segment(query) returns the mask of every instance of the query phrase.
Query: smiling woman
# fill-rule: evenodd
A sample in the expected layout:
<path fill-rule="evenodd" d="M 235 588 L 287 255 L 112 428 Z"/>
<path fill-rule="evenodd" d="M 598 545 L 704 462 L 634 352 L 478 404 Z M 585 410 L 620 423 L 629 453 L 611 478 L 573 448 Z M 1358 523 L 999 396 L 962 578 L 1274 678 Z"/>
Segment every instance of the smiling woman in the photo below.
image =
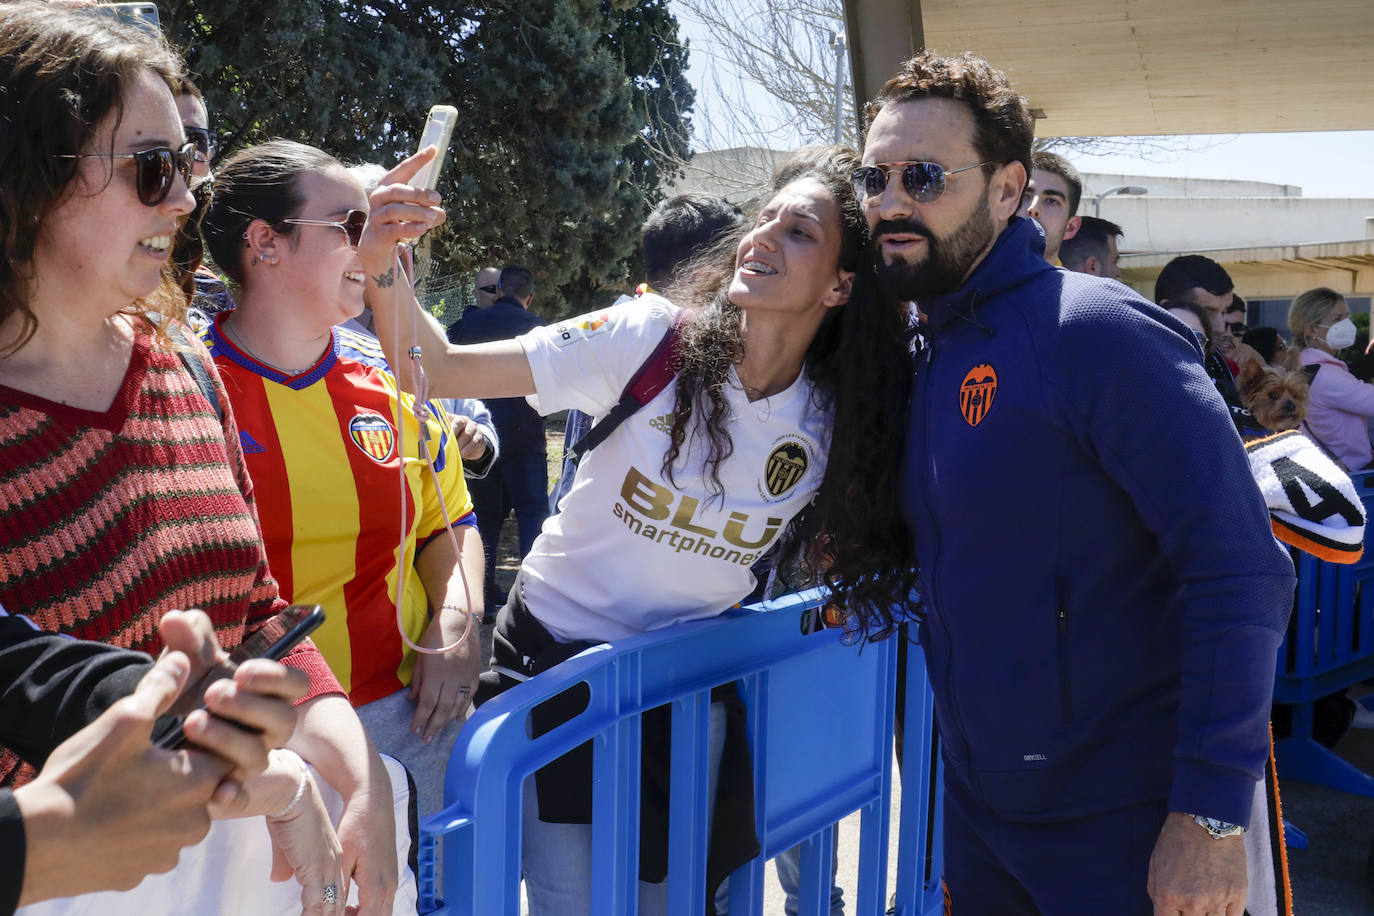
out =
<path fill-rule="evenodd" d="M 431 403 L 432 418 L 417 421 L 413 397 L 401 391 L 374 338 L 339 326 L 362 311 L 365 279 L 358 251 L 368 224 L 369 201 L 360 184 L 337 160 L 316 148 L 275 140 L 237 153 L 217 172 L 215 198 L 201 227 L 216 262 L 240 288 L 237 309 L 219 314 L 204 335 L 221 373 L 229 380 L 230 399 L 247 447 L 246 461 L 261 500 L 261 525 L 270 563 L 289 601 L 324 606 L 330 616 L 314 637 L 379 748 L 404 763 L 415 780 L 421 815 L 438 808 L 447 756 L 474 690 L 480 658 L 479 638 L 461 639 L 482 618 L 482 550 L 464 481 L 458 448 L 443 410 Z M 419 444 L 425 438 L 437 470 L 431 476 Z M 399 577 L 406 583 L 399 616 L 394 586 Z M 408 506 L 403 530 L 397 507 Z"/>
<path fill-rule="evenodd" d="M 187 186 L 191 157 L 171 89 L 183 81 L 182 63 L 164 43 L 90 13 L 60 4 L 8 3 L 0 8 L 0 124 L 24 126 L 0 133 L 0 440 L 0 602 L 49 629 L 155 653 L 162 649 L 157 623 L 170 609 L 204 608 L 223 647 L 232 649 L 284 607 L 258 532 L 254 498 L 233 416 L 206 401 L 228 399 L 208 354 L 179 321 L 185 302 L 166 275 L 170 243 L 195 203 Z M 316 647 L 307 641 L 284 660 L 309 674 L 311 687 L 290 745 L 344 796 L 345 811 L 337 837 L 311 781 L 286 757 L 246 787 L 234 817 L 286 812 L 294 794 L 290 818 L 268 820 L 275 847 L 296 872 L 302 904 L 316 908 L 351 877 L 369 906 L 389 907 L 397 882 L 392 793 L 383 766 Z M 23 782 L 33 770 L 13 753 L 0 753 L 0 780 Z M 342 913 L 342 903 L 311 912 Z"/>
<path fill-rule="evenodd" d="M 858 161 L 849 149 L 825 146 L 795 153 L 774 178 L 773 195 L 750 227 L 686 272 L 694 278 L 675 286 L 676 303 L 651 294 L 497 343 L 451 347 L 411 300 L 403 326 L 413 320 L 435 392 L 453 396 L 527 396 L 544 415 L 573 408 L 601 418 L 617 405 L 628 382 L 671 332 L 677 334 L 670 365 L 676 376 L 581 460 L 571 488 L 530 549 L 499 618 L 495 653 L 483 680 L 483 699 L 540 673 L 587 646 L 718 615 L 754 591 L 759 573 L 803 555 L 834 593 L 854 637 L 890 634 L 907 605 L 915 575 L 894 493 L 901 434 L 900 406 L 909 380 L 904 308 L 873 297 L 863 252 L 868 230 L 849 178 Z M 523 867 L 531 916 L 587 914 L 590 903 L 590 768 L 564 758 L 527 781 L 523 806 Z M 718 804 L 711 853 L 713 884 L 750 855 L 753 803 L 736 795 Z M 365 245 L 360 252 L 369 271 L 369 298 L 384 336 L 395 333 L 397 284 L 390 245 Z M 659 831 L 645 830 L 640 861 L 640 913 L 666 910 L 666 839 Z M 745 759 L 729 750 L 742 738 L 743 708 L 731 684 L 717 691 L 712 708 L 712 762 Z M 405 184 L 419 161 L 399 165 L 371 202 L 422 202 Z M 720 785 L 753 785 L 748 774 L 734 770 Z M 562 722 L 555 711 L 533 726 L 541 731 Z M 649 770 L 642 785 L 663 785 L 662 769 Z M 809 506 L 814 524 L 799 523 Z M 649 794 L 645 809 L 662 802 Z"/>

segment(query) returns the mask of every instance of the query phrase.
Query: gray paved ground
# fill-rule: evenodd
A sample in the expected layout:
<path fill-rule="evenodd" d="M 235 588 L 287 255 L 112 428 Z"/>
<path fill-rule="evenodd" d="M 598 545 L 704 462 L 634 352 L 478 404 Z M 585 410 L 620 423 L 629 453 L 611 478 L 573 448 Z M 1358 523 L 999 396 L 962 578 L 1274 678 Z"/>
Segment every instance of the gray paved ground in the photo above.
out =
<path fill-rule="evenodd" d="M 1308 834 L 1311 845 L 1304 851 L 1290 851 L 1290 866 L 1296 912 L 1305 916 L 1352 916 L 1356 914 L 1374 914 L 1374 893 L 1366 876 L 1367 863 L 1374 834 L 1374 798 L 1366 798 L 1285 780 L 1279 772 L 1285 818 Z M 1374 773 L 1374 731 L 1352 729 L 1336 748 L 1341 755 L 1367 772 Z"/>

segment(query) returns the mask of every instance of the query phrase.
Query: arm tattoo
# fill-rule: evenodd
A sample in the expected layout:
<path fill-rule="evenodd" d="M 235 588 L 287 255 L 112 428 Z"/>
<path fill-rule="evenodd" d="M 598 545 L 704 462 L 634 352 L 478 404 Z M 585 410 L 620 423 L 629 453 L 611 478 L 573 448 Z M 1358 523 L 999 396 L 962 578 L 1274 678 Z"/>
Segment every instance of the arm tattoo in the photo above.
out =
<path fill-rule="evenodd" d="M 379 287 L 384 289 L 393 286 L 394 282 L 394 268 L 389 268 L 384 274 L 380 274 L 373 277 L 374 280 Z"/>

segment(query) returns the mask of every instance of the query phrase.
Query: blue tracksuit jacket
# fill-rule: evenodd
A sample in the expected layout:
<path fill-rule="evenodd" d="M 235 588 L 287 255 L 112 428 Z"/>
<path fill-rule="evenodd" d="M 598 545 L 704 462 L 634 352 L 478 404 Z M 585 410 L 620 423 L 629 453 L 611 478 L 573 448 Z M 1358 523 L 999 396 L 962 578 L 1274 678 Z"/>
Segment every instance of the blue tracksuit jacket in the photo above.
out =
<path fill-rule="evenodd" d="M 902 499 L 917 545 L 927 614 L 920 631 L 935 696 L 949 782 L 1009 820 L 1046 821 L 1098 814 L 1137 802 L 1167 798 L 1171 809 L 1247 824 L 1256 780 L 1262 775 L 1275 656 L 1292 605 L 1295 580 L 1289 555 L 1277 543 L 1228 411 L 1202 366 L 1197 346 L 1181 324 L 1119 283 L 1050 267 L 1042 260 L 1043 236 L 1032 220 L 1014 219 L 962 289 L 923 305 L 929 341 L 914 374 Z"/>

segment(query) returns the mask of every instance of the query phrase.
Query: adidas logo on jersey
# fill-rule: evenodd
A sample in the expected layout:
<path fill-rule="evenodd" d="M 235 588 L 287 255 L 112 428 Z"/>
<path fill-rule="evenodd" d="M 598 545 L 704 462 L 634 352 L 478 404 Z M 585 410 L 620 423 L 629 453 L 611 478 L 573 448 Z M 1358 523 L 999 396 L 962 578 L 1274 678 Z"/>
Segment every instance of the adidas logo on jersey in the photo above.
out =
<path fill-rule="evenodd" d="M 240 429 L 239 434 L 241 449 L 245 455 L 250 454 L 264 453 L 266 450 L 264 446 L 259 443 L 246 431 Z"/>
<path fill-rule="evenodd" d="M 661 416 L 651 418 L 649 421 L 650 426 L 667 435 L 671 435 L 672 427 L 675 415 L 671 412 Z"/>

